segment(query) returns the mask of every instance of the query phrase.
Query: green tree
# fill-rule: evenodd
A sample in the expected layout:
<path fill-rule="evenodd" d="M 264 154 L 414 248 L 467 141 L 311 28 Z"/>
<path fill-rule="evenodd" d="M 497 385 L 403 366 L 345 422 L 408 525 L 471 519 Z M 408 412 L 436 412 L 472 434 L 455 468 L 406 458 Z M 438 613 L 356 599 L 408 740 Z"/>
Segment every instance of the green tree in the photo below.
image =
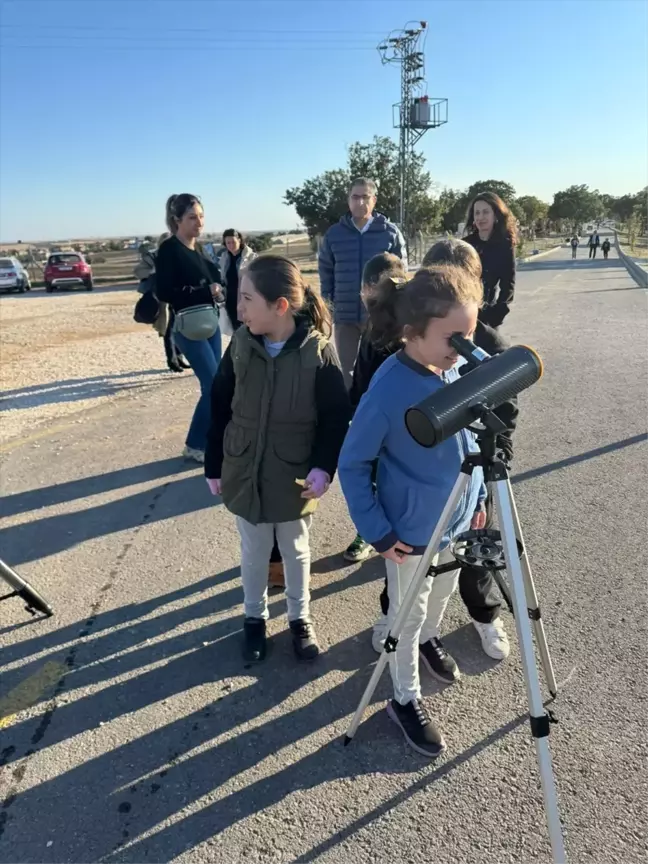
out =
<path fill-rule="evenodd" d="M 378 198 L 377 209 L 392 221 L 399 222 L 400 191 L 398 149 L 397 143 L 386 137 L 376 136 L 370 144 L 354 143 L 348 148 L 348 159 L 346 168 L 328 171 L 307 180 L 301 186 L 288 189 L 284 198 L 286 204 L 294 206 L 311 237 L 323 233 L 348 211 L 348 188 L 354 178 L 365 177 L 375 180 L 378 186 Z M 430 193 L 431 181 L 430 174 L 425 171 L 425 156 L 415 152 L 409 166 L 409 180 L 410 198 L 408 205 L 410 229 L 426 231 L 436 227 L 439 217 L 439 206 Z"/>
<path fill-rule="evenodd" d="M 287 190 L 284 199 L 285 203 L 294 206 L 300 218 L 305 224 L 310 237 L 323 233 L 347 211 L 348 187 L 351 180 L 347 169 L 338 169 L 325 172 L 313 178 L 307 179 L 301 187 L 294 187 Z"/>
<path fill-rule="evenodd" d="M 555 193 L 553 202 L 549 208 L 548 216 L 550 220 L 557 222 L 564 219 L 570 223 L 575 232 L 583 223 L 601 216 L 602 204 L 598 191 L 593 191 L 585 184 L 571 186 L 565 190 Z"/>
<path fill-rule="evenodd" d="M 521 221 L 524 226 L 536 230 L 543 227 L 542 223 L 546 220 L 549 208 L 550 206 L 535 196 L 521 196 L 516 199 L 516 204 L 523 214 Z"/>
<path fill-rule="evenodd" d="M 619 220 L 619 222 L 627 222 L 632 215 L 637 204 L 637 195 L 622 195 L 618 198 L 614 198 L 610 215 Z"/>
<path fill-rule="evenodd" d="M 444 231 L 448 231 L 457 232 L 459 223 L 464 220 L 466 207 L 463 193 L 459 190 L 447 188 L 440 193 L 438 200 L 439 217 L 440 225 Z"/>
<path fill-rule="evenodd" d="M 480 181 L 474 183 L 468 188 L 464 194 L 467 207 L 471 200 L 479 194 L 488 191 L 495 193 L 510 207 L 515 202 L 516 194 L 515 188 L 510 184 L 504 181 L 492 180 Z"/>
<path fill-rule="evenodd" d="M 265 233 L 254 236 L 249 236 L 246 240 L 247 244 L 254 252 L 259 253 L 268 250 L 273 244 L 273 235 L 270 233 Z"/>
<path fill-rule="evenodd" d="M 634 196 L 636 200 L 635 211 L 638 216 L 640 224 L 640 233 L 645 235 L 648 231 L 648 187 L 646 187 Z"/>

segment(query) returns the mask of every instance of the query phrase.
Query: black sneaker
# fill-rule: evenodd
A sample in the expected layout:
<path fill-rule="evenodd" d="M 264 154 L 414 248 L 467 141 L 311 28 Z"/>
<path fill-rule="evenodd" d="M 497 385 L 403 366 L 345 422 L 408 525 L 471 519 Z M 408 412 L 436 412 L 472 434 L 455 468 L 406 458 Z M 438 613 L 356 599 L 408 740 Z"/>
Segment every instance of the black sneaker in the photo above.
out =
<path fill-rule="evenodd" d="M 266 635 L 266 623 L 264 619 L 249 617 L 245 617 L 243 628 L 244 633 L 243 654 L 245 662 L 259 662 L 265 660 L 267 648 Z"/>
<path fill-rule="evenodd" d="M 395 700 L 391 700 L 387 706 L 388 717 L 400 726 L 406 740 L 414 750 L 431 758 L 437 758 L 446 748 L 445 741 L 420 700 L 415 700 L 405 705 L 401 705 Z"/>
<path fill-rule="evenodd" d="M 289 622 L 289 624 L 292 635 L 293 648 L 299 658 L 308 661 L 314 660 L 318 655 L 320 651 L 312 623 L 299 619 Z"/>
<path fill-rule="evenodd" d="M 344 552 L 343 556 L 345 560 L 350 562 L 355 563 L 365 560 L 369 557 L 372 551 L 371 545 L 365 542 L 361 536 L 359 534 Z"/>
<path fill-rule="evenodd" d="M 444 648 L 442 643 L 437 637 L 419 645 L 419 656 L 429 673 L 444 683 L 451 684 L 459 680 L 461 676 L 457 664 Z"/>

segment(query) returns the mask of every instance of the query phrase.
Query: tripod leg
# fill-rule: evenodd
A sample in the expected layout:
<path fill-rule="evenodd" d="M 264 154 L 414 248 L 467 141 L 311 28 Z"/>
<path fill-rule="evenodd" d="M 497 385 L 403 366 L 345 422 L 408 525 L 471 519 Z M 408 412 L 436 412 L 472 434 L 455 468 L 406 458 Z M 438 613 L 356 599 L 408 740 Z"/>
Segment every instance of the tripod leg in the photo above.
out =
<path fill-rule="evenodd" d="M 34 614 L 33 610 L 37 610 L 50 617 L 54 614 L 52 609 L 47 602 L 29 583 L 24 580 L 10 567 L 0 558 L 0 577 L 14 589 L 16 595 L 21 597 L 26 603 L 27 610 Z"/>
<path fill-rule="evenodd" d="M 531 731 L 534 738 L 541 780 L 545 810 L 554 862 L 562 864 L 566 859 L 548 739 L 550 720 L 544 709 L 534 653 L 533 639 L 526 608 L 525 585 L 517 543 L 513 500 L 508 481 L 502 480 L 494 483 L 494 492 L 515 614 L 515 618 L 529 706 Z"/>
<path fill-rule="evenodd" d="M 459 476 L 418 566 L 414 577 L 403 599 L 391 629 L 387 636 L 383 650 L 346 733 L 344 741 L 345 746 L 349 743 L 355 734 L 378 683 L 388 659 L 388 655 L 395 650 L 404 625 L 425 580 L 428 576 L 428 571 L 446 530 L 469 481 L 470 475 L 462 471 Z"/>
<path fill-rule="evenodd" d="M 529 615 L 533 623 L 536 642 L 549 692 L 554 699 L 557 694 L 557 685 L 540 610 L 539 603 L 524 542 L 519 518 L 511 485 L 509 480 L 507 485 L 516 536 L 522 546 L 523 550 L 520 560 Z"/>

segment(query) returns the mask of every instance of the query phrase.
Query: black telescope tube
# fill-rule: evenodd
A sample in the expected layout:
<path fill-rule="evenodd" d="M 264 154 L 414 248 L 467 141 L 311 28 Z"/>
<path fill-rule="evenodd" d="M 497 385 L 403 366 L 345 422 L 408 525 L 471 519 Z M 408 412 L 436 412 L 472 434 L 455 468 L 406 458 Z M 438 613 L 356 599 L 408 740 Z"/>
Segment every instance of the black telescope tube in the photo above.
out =
<path fill-rule="evenodd" d="M 405 416 L 405 424 L 411 436 L 422 446 L 430 448 L 440 443 L 478 420 L 481 411 L 495 408 L 535 383 L 543 374 L 543 363 L 534 350 L 525 346 L 516 345 L 482 363 L 457 380 L 435 392 L 417 405 L 407 409 Z"/>

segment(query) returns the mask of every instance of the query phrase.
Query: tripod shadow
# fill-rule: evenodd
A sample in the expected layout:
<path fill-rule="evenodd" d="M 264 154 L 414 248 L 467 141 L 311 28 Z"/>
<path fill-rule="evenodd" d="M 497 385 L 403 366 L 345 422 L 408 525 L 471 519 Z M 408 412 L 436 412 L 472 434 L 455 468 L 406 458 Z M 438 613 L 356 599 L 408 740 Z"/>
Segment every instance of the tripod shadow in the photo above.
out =
<path fill-rule="evenodd" d="M 11 565 L 15 566 L 61 552 L 92 539 L 135 528 L 141 524 L 145 514 L 149 514 L 150 523 L 172 518 L 220 505 L 220 499 L 215 499 L 210 493 L 201 474 L 197 473 L 191 476 L 138 492 L 128 496 L 73 512 L 57 514 L 0 529 L 0 547 Z M 170 494 L 162 495 L 168 489 Z"/>
<path fill-rule="evenodd" d="M 47 635 L 9 646 L 3 656 L 6 664 L 34 654 L 37 658 L 3 674 L 1 681 L 0 718 L 48 701 L 55 692 L 70 694 L 131 674 L 139 676 L 124 684 L 108 684 L 98 692 L 56 708 L 56 718 L 64 718 L 62 725 L 48 731 L 47 745 L 51 746 L 129 712 L 140 710 L 156 700 L 162 690 L 166 698 L 199 685 L 205 674 L 203 663 L 193 656 L 241 631 L 241 619 L 228 617 L 214 620 L 216 616 L 236 611 L 242 599 L 242 589 L 238 582 L 239 568 L 234 568 L 153 600 L 105 613 L 96 618 L 91 629 L 91 638 L 77 651 L 79 637 L 84 635 L 84 621 Z M 377 561 L 368 561 L 345 578 L 312 587 L 311 598 L 315 601 L 375 580 Z M 23 698 L 20 694 L 20 683 L 38 675 L 45 663 L 58 665 L 62 671 L 59 679 L 34 696 L 33 688 L 27 688 Z M 42 717 L 30 717 L 13 725 L 12 732 L 28 746 L 39 733 Z M 282 614 L 285 601 L 281 594 L 269 598 L 269 612 Z M 186 600 L 196 594 L 196 600 L 171 609 L 164 608 L 170 603 Z M 237 648 L 235 652 L 237 673 L 241 672 Z M 217 593 L 204 594 L 220 587 Z M 140 619 L 157 612 L 152 618 Z M 222 588 L 235 580 L 231 587 Z"/>
<path fill-rule="evenodd" d="M 4 392 L 0 398 L 0 412 L 23 410 L 50 404 L 68 403 L 111 395 L 122 391 L 140 389 L 150 384 L 140 379 L 150 376 L 155 376 L 159 379 L 165 376 L 166 369 L 135 371 L 113 375 L 99 376 L 61 381 Z"/>
<path fill-rule="evenodd" d="M 340 742 L 351 709 L 359 702 L 371 670 L 367 665 L 373 658 L 368 632 L 335 644 L 312 665 L 297 664 L 292 654 L 289 634 L 284 630 L 271 638 L 273 648 L 265 665 L 242 668 L 235 636 L 238 625 L 230 620 L 216 645 L 202 646 L 160 669 L 144 673 L 75 703 L 76 714 L 84 714 L 91 699 L 101 698 L 105 708 L 116 703 L 127 712 L 136 707 L 123 691 L 143 691 L 137 700 L 144 707 L 154 705 L 163 725 L 14 796 L 17 813 L 40 812 L 33 843 L 42 845 L 43 838 L 54 836 L 69 800 L 75 800 L 75 837 L 83 851 L 83 859 L 134 862 L 171 860 L 250 817 L 281 803 L 287 796 L 343 779 L 380 773 L 396 775 L 420 770 L 428 761 L 408 749 L 394 733 L 383 711 L 375 712 L 361 727 L 350 748 Z M 429 785 L 439 780 L 524 723 L 525 714 L 498 729 L 355 822 L 296 860 L 311 861 Z M 178 683 L 207 702 L 199 710 L 163 721 L 168 697 L 177 692 Z M 78 724 L 68 729 L 73 706 L 62 706 L 48 729 L 48 746 L 64 727 L 72 735 L 79 733 Z M 339 684 L 322 688 L 317 681 L 341 673 L 351 673 Z M 279 771 L 258 768 L 270 758 L 274 766 L 278 752 L 283 754 Z M 389 684 L 386 675 L 372 700 L 383 701 Z M 36 860 L 26 842 L 17 861 Z M 200 800 L 202 806 L 180 820 L 176 815 Z M 67 850 L 59 847 L 59 860 L 72 861 Z M 22 828 L 14 816 L 9 831 Z M 148 838 L 141 835 L 163 826 Z M 104 713 L 102 722 L 109 722 L 112 715 Z M 206 796 L 216 797 L 215 803 L 205 802 Z M 95 729 L 99 714 L 92 712 Z M 80 793 L 92 787 L 93 795 Z"/>
<path fill-rule="evenodd" d="M 83 478 L 29 490 L 4 496 L 0 501 L 0 518 L 10 517 L 45 507 L 68 502 L 119 489 L 128 486 L 140 484 L 172 475 L 196 470 L 196 465 L 180 458 L 176 457 L 141 464 Z"/>
<path fill-rule="evenodd" d="M 529 480 L 542 475 L 604 455 L 644 442 L 648 440 L 648 433 L 643 432 L 633 436 L 593 449 L 552 463 L 514 475 L 510 480 L 513 485 Z"/>
<path fill-rule="evenodd" d="M 117 853 L 121 860 L 170 860 L 189 846 L 193 846 L 299 790 L 367 771 L 364 761 L 368 755 L 376 760 L 376 737 L 355 749 L 351 759 L 337 739 L 342 730 L 332 729 L 360 697 L 366 681 L 365 663 L 371 653 L 368 637 L 363 639 L 364 651 L 355 636 L 333 646 L 312 665 L 297 664 L 293 655 L 289 635 L 285 630 L 272 638 L 273 649 L 265 664 L 251 668 L 242 667 L 234 634 L 239 625 L 229 620 L 217 645 L 199 647 L 171 664 L 124 681 L 56 712 L 47 729 L 47 744 L 79 732 L 79 722 L 68 727 L 73 715 L 85 716 L 91 702 L 103 702 L 103 722 L 109 722 L 117 704 L 121 712 L 154 705 L 161 726 L 11 798 L 19 813 L 40 812 L 35 841 L 39 845 L 59 829 L 68 801 L 75 800 L 76 839 L 82 838 L 83 860 L 99 860 Z M 148 832 L 197 801 L 218 791 L 216 803 L 199 811 L 203 818 L 182 820 L 168 830 L 120 851 L 127 838 Z M 324 738 L 324 743 L 304 758 L 302 746 L 287 752 L 288 766 L 260 779 L 256 766 L 315 734 Z M 379 747 L 380 770 L 398 773 L 411 770 L 421 760 L 396 748 Z M 181 717 L 164 718 L 168 698 L 181 690 L 195 692 L 204 706 Z M 352 672 L 340 685 L 322 688 L 316 681 L 340 672 Z M 17 847 L 27 861 L 36 859 L 26 844 Z M 91 728 L 96 728 L 99 714 L 92 710 Z M 15 816 L 9 829 L 22 830 Z M 321 691 L 312 698 L 307 693 L 314 686 Z M 5 752 L 4 761 L 10 761 L 14 754 Z M 41 807 L 41 801 L 49 801 L 53 806 Z M 71 860 L 63 849 L 61 860 Z M 93 795 L 82 793 L 92 787 Z"/>
<path fill-rule="evenodd" d="M 446 777 L 494 744 L 521 727 L 528 719 L 528 714 L 518 716 L 474 744 L 462 753 L 450 759 L 435 770 L 419 779 L 406 789 L 381 804 L 333 835 L 328 839 L 310 849 L 295 860 L 295 864 L 308 864 L 346 841 L 352 836 L 375 821 L 380 819 L 418 793 L 427 789 L 436 782 Z"/>

